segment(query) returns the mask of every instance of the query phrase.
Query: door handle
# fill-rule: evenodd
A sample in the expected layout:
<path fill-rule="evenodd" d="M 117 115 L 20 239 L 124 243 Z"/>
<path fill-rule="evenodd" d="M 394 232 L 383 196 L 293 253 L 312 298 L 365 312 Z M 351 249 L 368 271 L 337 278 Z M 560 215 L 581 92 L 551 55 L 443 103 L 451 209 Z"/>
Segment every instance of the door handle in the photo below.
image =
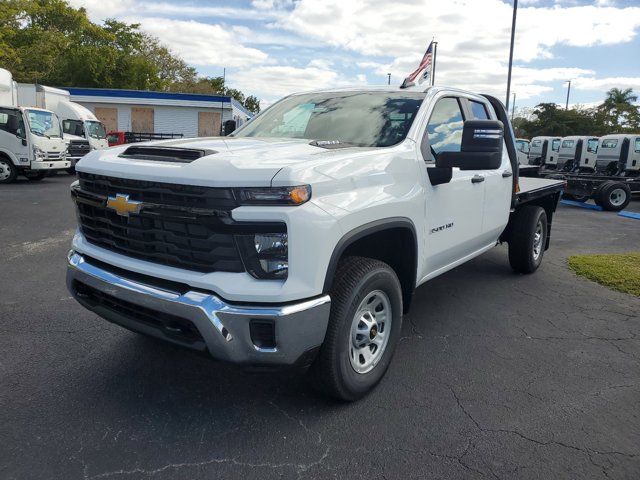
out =
<path fill-rule="evenodd" d="M 502 177 L 504 178 L 508 178 L 512 176 L 513 175 L 512 171 L 510 171 L 506 170 L 502 172 Z"/>
<path fill-rule="evenodd" d="M 485 177 L 481 175 L 474 175 L 471 180 L 472 183 L 480 183 L 484 181 L 485 179 Z"/>

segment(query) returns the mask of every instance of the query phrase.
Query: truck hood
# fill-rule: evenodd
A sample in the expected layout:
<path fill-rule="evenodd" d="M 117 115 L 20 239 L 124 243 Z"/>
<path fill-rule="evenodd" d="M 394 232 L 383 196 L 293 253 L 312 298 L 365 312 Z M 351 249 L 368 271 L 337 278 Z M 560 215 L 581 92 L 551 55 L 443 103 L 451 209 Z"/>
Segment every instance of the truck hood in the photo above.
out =
<path fill-rule="evenodd" d="M 338 153 L 363 149 L 355 147 L 342 149 L 327 149 L 309 145 L 309 140 L 301 139 L 287 139 L 217 137 L 213 138 L 184 139 L 131 144 L 90 152 L 77 164 L 76 169 L 81 172 L 135 179 L 205 186 L 270 186 L 273 178 L 282 168 L 296 164 L 324 158 L 335 158 Z M 209 154 L 189 163 L 178 163 L 127 158 L 120 156 L 126 149 L 132 146 L 160 146 L 211 150 Z"/>
<path fill-rule="evenodd" d="M 52 138 L 43 137 L 33 134 L 32 133 L 31 138 L 32 144 L 37 147 L 46 152 L 61 152 L 67 149 L 67 143 L 64 139 L 57 137 L 50 137 Z"/>

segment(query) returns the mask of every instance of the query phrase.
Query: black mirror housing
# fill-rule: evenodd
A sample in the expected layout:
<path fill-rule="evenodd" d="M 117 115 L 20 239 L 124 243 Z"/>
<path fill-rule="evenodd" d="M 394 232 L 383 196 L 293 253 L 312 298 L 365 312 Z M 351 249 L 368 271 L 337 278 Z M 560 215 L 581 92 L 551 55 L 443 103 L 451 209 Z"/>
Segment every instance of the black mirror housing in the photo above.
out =
<path fill-rule="evenodd" d="M 224 136 L 228 136 L 230 134 L 237 128 L 235 120 L 228 120 L 224 122 Z"/>
<path fill-rule="evenodd" d="M 436 157 L 436 167 L 443 168 L 457 167 L 463 170 L 475 170 L 496 169 L 500 167 L 502 160 L 504 133 L 504 126 L 502 122 L 495 120 L 469 120 L 464 122 L 461 148 L 461 152 L 440 152 Z"/>

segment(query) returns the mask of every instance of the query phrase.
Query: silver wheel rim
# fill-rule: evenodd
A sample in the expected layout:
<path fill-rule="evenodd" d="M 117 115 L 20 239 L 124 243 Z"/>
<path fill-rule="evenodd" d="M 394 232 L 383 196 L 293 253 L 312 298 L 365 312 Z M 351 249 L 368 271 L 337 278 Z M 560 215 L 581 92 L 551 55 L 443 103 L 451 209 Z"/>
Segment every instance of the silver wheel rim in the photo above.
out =
<path fill-rule="evenodd" d="M 533 257 L 535 261 L 539 258 L 542 251 L 543 233 L 543 225 L 541 220 L 539 220 L 536 226 L 536 229 L 534 234 L 533 247 Z"/>
<path fill-rule="evenodd" d="M 353 318 L 349 343 L 349 357 L 351 365 L 355 372 L 362 374 L 370 372 L 379 362 L 383 356 L 389 339 L 392 319 L 391 303 L 387 294 L 378 289 L 367 294 L 359 306 Z"/>
<path fill-rule="evenodd" d="M 0 180 L 5 180 L 9 178 L 11 172 L 11 168 L 6 161 L 0 160 Z"/>
<path fill-rule="evenodd" d="M 626 192 L 621 188 L 617 188 L 613 190 L 612 190 L 609 196 L 609 200 L 612 205 L 617 207 L 621 205 L 625 202 L 626 198 Z"/>

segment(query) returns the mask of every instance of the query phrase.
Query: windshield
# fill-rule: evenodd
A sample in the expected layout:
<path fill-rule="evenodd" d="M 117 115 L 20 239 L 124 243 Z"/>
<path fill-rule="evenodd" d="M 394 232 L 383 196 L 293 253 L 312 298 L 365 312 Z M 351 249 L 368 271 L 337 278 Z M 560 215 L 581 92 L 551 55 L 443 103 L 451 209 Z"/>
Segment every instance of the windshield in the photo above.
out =
<path fill-rule="evenodd" d="M 296 95 L 286 98 L 275 104 L 238 131 L 232 135 L 239 137 L 261 137 L 294 138 L 341 143 L 346 146 L 383 147 L 394 145 L 403 141 L 425 96 L 424 92 L 361 92 L 331 92 Z"/>
<path fill-rule="evenodd" d="M 99 139 L 103 139 L 107 138 L 106 133 L 105 127 L 101 122 L 97 121 L 86 121 L 85 124 L 88 135 L 93 138 Z"/>
<path fill-rule="evenodd" d="M 84 129 L 83 122 L 79 120 L 63 120 L 62 125 L 63 123 L 63 133 L 67 134 L 84 137 Z"/>
<path fill-rule="evenodd" d="M 30 131 L 34 134 L 39 136 L 54 137 L 61 137 L 60 123 L 57 116 L 52 112 L 37 110 L 26 110 Z"/>

